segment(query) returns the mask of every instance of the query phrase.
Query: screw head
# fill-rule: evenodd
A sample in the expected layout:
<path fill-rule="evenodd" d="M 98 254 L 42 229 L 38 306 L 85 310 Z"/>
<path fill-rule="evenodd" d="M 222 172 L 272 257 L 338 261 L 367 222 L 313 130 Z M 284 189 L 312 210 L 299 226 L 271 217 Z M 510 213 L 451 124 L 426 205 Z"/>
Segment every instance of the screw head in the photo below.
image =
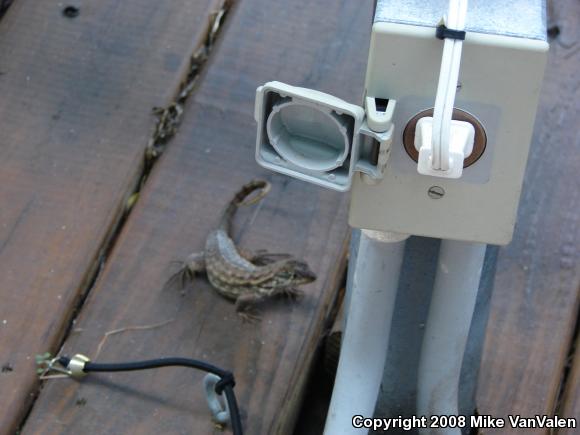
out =
<path fill-rule="evenodd" d="M 445 194 L 445 192 L 443 188 L 439 186 L 431 186 L 428 190 L 428 196 L 433 199 L 438 199 L 442 198 Z"/>
<path fill-rule="evenodd" d="M 80 12 L 79 8 L 75 6 L 70 5 L 65 7 L 62 11 L 62 13 L 65 17 L 70 18 L 74 18 L 78 16 Z"/>

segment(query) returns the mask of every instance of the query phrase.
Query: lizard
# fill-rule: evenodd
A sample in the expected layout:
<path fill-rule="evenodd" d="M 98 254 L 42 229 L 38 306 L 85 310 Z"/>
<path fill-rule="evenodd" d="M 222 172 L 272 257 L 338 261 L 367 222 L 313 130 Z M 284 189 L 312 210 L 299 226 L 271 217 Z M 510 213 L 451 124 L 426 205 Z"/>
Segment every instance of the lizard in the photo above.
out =
<path fill-rule="evenodd" d="M 304 293 L 297 289 L 297 286 L 312 282 L 317 278 L 306 262 L 296 259 L 288 254 L 275 254 L 259 251 L 253 255 L 237 247 L 232 239 L 231 232 L 235 213 L 240 206 L 253 204 L 261 200 L 269 191 L 271 187 L 269 182 L 262 180 L 252 180 L 241 188 L 234 196 L 223 211 L 218 226 L 207 235 L 204 251 L 192 253 L 182 262 L 179 270 L 168 279 L 166 286 L 180 279 L 182 288 L 198 274 L 205 272 L 212 287 L 222 296 L 235 302 L 236 312 L 246 321 L 257 321 L 261 318 L 252 311 L 256 304 L 266 299 L 279 295 L 284 295 L 295 301 Z M 260 190 L 252 199 L 247 198 L 256 190 Z"/>

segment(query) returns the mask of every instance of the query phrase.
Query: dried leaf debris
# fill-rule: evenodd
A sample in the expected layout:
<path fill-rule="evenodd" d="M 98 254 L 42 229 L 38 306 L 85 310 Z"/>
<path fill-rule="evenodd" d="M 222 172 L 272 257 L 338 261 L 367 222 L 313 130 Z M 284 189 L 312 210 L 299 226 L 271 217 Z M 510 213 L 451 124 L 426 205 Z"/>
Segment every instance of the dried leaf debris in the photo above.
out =
<path fill-rule="evenodd" d="M 176 98 L 170 104 L 165 107 L 157 107 L 153 108 L 153 112 L 157 119 L 157 124 L 146 148 L 145 157 L 146 167 L 151 167 L 152 163 L 162 154 L 168 141 L 175 135 L 180 124 L 184 111 L 184 107 L 185 103 L 195 88 L 198 80 L 201 69 L 208 59 L 223 21 L 231 5 L 231 1 L 225 0 L 219 11 L 212 13 L 210 17 L 208 29 L 204 42 L 195 52 L 190 59 L 189 69 L 186 76 L 180 85 Z"/>

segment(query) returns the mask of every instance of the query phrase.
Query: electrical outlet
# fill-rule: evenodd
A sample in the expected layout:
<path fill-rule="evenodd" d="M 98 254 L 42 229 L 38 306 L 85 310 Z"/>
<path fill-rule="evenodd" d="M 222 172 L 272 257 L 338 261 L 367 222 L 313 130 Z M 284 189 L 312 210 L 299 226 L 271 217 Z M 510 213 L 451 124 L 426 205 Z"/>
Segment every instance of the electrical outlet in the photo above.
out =
<path fill-rule="evenodd" d="M 539 0 L 515 0 L 515 4 L 497 0 L 472 0 L 469 5 L 453 119 L 471 124 L 468 131 L 473 145 L 463 163 L 463 170 L 458 179 L 419 174 L 417 161 L 419 156 L 416 144 L 417 124 L 425 131 L 421 118 L 432 117 L 443 47 L 443 42 L 435 37 L 435 28 L 447 7 L 447 1 L 378 0 L 372 32 L 365 87 L 365 110 L 325 94 L 300 88 L 260 87 L 256 104 L 258 127 L 257 159 L 260 164 L 273 170 L 337 190 L 351 190 L 349 222 L 353 227 L 449 239 L 505 245 L 512 237 L 548 49 L 545 25 L 545 3 Z M 279 146 L 280 134 L 268 130 L 268 122 L 276 117 L 291 130 L 301 138 L 300 146 Z M 280 102 L 289 97 L 296 103 L 287 111 L 294 118 L 276 116 L 272 91 Z M 327 159 L 322 167 L 316 167 L 318 156 L 333 154 L 334 163 Z M 317 124 L 316 119 L 330 119 L 314 112 L 321 111 L 331 115 L 332 121 Z M 310 114 L 295 110 L 305 98 Z M 353 119 L 346 122 L 333 122 L 345 114 Z"/>
<path fill-rule="evenodd" d="M 454 118 L 465 120 L 474 124 L 476 132 L 474 151 L 464 162 L 463 176 L 458 179 L 439 178 L 419 174 L 412 139 L 417 118 L 428 113 L 433 106 L 442 49 L 441 42 L 433 37 L 433 29 L 422 25 L 377 21 L 373 26 L 366 82 L 366 94 L 397 99 L 397 108 L 393 121 L 395 128 L 390 156 L 383 179 L 372 187 L 359 178 L 354 179 L 349 220 L 353 227 L 392 231 L 425 236 L 498 244 L 508 244 L 512 236 L 548 49 L 544 33 L 535 30 L 544 26 L 540 15 L 532 28 L 524 27 L 531 33 L 518 36 L 486 33 L 495 29 L 480 29 L 480 34 L 470 30 L 469 23 L 477 22 L 477 16 L 468 15 L 468 27 L 462 55 Z M 385 14 L 393 1 L 378 1 L 377 17 Z M 507 14 L 507 3 L 500 13 Z M 517 25 L 518 17 L 513 16 L 513 24 Z"/>

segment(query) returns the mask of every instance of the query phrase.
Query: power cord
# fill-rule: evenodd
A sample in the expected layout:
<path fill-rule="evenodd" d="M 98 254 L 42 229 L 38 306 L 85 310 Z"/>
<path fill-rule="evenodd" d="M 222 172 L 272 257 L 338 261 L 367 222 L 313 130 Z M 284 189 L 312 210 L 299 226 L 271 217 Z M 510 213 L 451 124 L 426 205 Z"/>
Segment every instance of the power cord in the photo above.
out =
<path fill-rule="evenodd" d="M 438 37 L 443 37 L 444 41 L 443 53 L 434 109 L 433 120 L 432 149 L 432 169 L 445 171 L 449 170 L 449 147 L 451 124 L 459 73 L 463 40 L 465 36 L 464 31 L 466 19 L 468 0 L 449 0 L 449 7 L 446 26 L 452 32 L 443 32 L 441 26 L 438 29 Z"/>
<path fill-rule="evenodd" d="M 59 377 L 83 377 L 92 372 L 116 372 L 133 371 L 175 366 L 187 367 L 197 369 L 217 376 L 219 380 L 215 383 L 215 392 L 219 397 L 224 393 L 227 402 L 232 430 L 234 435 L 243 435 L 243 430 L 238 406 L 234 391 L 235 381 L 232 373 L 210 364 L 194 359 L 176 357 L 155 359 L 142 361 L 113 363 L 98 363 L 92 362 L 86 357 L 80 354 L 72 357 L 62 356 L 50 359 L 42 359 L 37 363 L 43 366 L 41 373 L 41 379 L 49 379 Z M 51 372 L 56 372 L 58 375 L 47 375 Z"/>

